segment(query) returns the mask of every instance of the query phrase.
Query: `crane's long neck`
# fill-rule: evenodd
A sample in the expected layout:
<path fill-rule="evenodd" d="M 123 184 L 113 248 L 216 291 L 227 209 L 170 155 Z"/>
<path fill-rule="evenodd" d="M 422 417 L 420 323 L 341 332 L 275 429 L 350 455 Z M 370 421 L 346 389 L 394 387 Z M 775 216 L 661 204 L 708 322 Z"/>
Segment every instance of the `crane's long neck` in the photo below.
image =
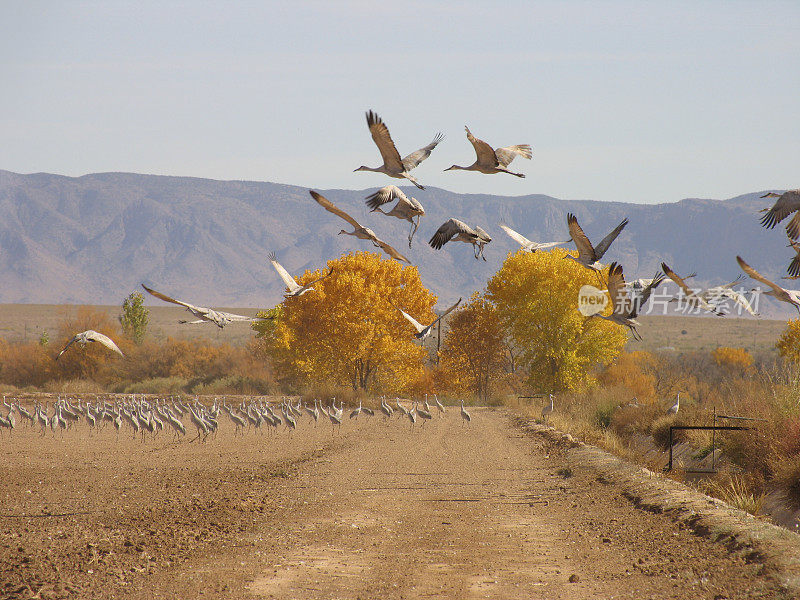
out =
<path fill-rule="evenodd" d="M 383 172 L 383 167 L 377 167 L 375 168 L 367 166 L 362 166 L 355 170 L 357 171 L 361 171 L 378 172 Z"/>

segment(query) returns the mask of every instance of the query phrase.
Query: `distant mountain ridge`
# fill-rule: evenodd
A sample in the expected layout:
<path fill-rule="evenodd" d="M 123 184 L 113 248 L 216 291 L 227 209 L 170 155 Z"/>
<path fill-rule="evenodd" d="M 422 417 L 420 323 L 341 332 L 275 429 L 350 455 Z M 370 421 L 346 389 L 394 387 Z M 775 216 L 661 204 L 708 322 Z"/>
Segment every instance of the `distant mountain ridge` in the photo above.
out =
<path fill-rule="evenodd" d="M 272 250 L 292 275 L 320 267 L 343 252 L 372 248 L 368 244 L 337 233 L 347 224 L 316 205 L 304 187 L 267 183 L 119 173 L 103 173 L 72 177 L 41 173 L 25 175 L 0 170 L 0 303 L 69 303 L 116 304 L 143 282 L 176 297 L 207 306 L 270 306 L 281 300 L 282 284 L 266 258 Z M 481 289 L 515 245 L 497 225 L 506 224 L 535 241 L 567 240 L 566 213 L 574 212 L 590 238 L 596 242 L 625 217 L 631 220 L 604 259 L 621 261 L 627 277 L 651 277 L 663 259 L 681 274 L 698 271 L 697 284 L 729 282 L 740 273 L 734 257 L 739 254 L 768 277 L 781 278 L 792 256 L 781 226 L 770 232 L 759 225 L 758 210 L 772 203 L 757 191 L 726 200 L 688 199 L 673 203 L 651 205 L 583 200 L 562 200 L 543 195 L 512 197 L 454 193 L 441 189 L 403 188 L 422 203 L 426 212 L 410 250 L 407 245 L 408 222 L 369 212 L 363 201 L 370 190 L 318 190 L 419 265 L 424 283 L 446 303 Z M 470 246 L 453 242 L 437 252 L 426 244 L 439 225 L 451 216 L 484 227 L 494 239 L 486 249 L 487 262 L 474 260 Z"/>

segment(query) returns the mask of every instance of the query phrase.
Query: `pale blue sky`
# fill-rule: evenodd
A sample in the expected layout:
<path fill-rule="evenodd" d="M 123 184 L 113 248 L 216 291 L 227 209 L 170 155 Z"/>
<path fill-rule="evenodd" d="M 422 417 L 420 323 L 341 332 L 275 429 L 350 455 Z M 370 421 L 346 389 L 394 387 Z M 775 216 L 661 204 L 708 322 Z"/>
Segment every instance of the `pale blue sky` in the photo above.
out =
<path fill-rule="evenodd" d="M 281 182 L 319 188 L 363 188 L 397 181 L 378 174 L 351 172 L 361 164 L 377 166 L 381 160 L 365 125 L 364 112 L 371 107 L 384 118 L 402 155 L 428 143 L 439 129 L 448 137 L 414 173 L 423 184 L 459 191 L 515 195 L 543 193 L 559 197 L 661 203 L 688 197 L 723 198 L 759 189 L 800 187 L 800 2 L 414 2 L 153 2 L 2 2 L 0 15 L 0 168 L 20 172 L 49 171 L 73 176 L 104 170 Z M 453 163 L 470 164 L 475 157 L 462 129 L 466 123 L 477 136 L 496 146 L 530 142 L 534 160 L 513 163 L 527 178 L 442 171 Z"/>

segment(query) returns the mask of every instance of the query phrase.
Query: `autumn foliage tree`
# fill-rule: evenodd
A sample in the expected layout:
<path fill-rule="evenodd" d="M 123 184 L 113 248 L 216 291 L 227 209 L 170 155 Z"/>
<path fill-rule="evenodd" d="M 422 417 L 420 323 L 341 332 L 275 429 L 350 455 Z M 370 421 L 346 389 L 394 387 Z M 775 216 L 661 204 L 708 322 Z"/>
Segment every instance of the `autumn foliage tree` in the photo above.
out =
<path fill-rule="evenodd" d="M 800 363 L 800 318 L 790 321 L 777 342 L 776 346 L 781 356 L 795 363 Z"/>
<path fill-rule="evenodd" d="M 473 393 L 484 401 L 489 398 L 494 383 L 506 374 L 509 358 L 506 345 L 504 328 L 497 311 L 494 305 L 481 296 L 474 295 L 467 304 L 449 317 L 447 330 L 441 352 L 440 366 L 444 370 L 446 380 L 453 391 Z"/>
<path fill-rule="evenodd" d="M 712 357 L 717 365 L 734 372 L 741 373 L 748 372 L 753 365 L 754 361 L 752 356 L 745 348 L 719 347 L 712 352 Z"/>
<path fill-rule="evenodd" d="M 328 269 L 333 269 L 334 274 L 313 285 L 315 290 L 300 296 L 285 299 L 275 320 L 254 324 L 279 377 L 286 384 L 297 388 L 305 384 L 350 386 L 355 390 L 398 392 L 419 378 L 427 351 L 413 339 L 414 330 L 392 304 L 401 308 L 422 323 L 435 319 L 432 309 L 437 298 L 422 285 L 417 269 L 369 252 L 356 252 L 328 262 Z M 305 272 L 298 280 L 301 285 L 323 275 L 323 271 Z"/>
<path fill-rule="evenodd" d="M 560 249 L 550 251 L 533 253 L 521 251 L 507 257 L 501 268 L 488 283 L 486 298 L 495 304 L 499 316 L 520 352 L 518 362 L 528 373 L 527 381 L 532 391 L 578 390 L 593 382 L 595 366 L 608 364 L 620 353 L 627 339 L 626 328 L 598 318 L 586 318 L 578 312 L 578 291 L 583 284 L 599 285 L 595 274 L 572 260 L 566 260 L 567 251 Z"/>
<path fill-rule="evenodd" d="M 647 367 L 657 361 L 653 355 L 645 351 L 636 351 L 634 352 L 621 352 L 617 358 L 603 369 L 598 378 L 600 383 L 607 386 L 617 386 L 626 388 L 641 402 L 651 402 L 657 398 L 657 378 Z"/>

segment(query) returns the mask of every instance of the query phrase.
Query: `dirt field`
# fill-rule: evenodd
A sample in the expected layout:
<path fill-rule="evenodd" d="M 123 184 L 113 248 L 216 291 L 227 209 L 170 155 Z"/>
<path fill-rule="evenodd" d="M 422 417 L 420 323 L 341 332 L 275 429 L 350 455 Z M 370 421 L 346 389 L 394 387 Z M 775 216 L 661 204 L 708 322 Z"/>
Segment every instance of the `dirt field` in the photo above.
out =
<path fill-rule="evenodd" d="M 384 423 L 379 417 L 347 421 L 336 434 L 328 422 L 314 428 L 305 416 L 294 433 L 233 435 L 233 426 L 226 420 L 206 443 L 175 442 L 167 432 L 143 442 L 126 432 L 117 439 L 112 426 L 89 436 L 87 427 L 40 437 L 38 429 L 21 427 L 0 439 L 0 598 L 399 598 L 729 599 L 782 597 L 765 567 L 733 557 L 720 545 L 695 536 L 665 516 L 637 510 L 617 490 L 581 468 L 568 469 L 558 449 L 519 429 L 505 410 L 472 409 L 472 424 L 463 427 L 456 408 L 444 416 L 412 431 L 406 419 Z"/>

